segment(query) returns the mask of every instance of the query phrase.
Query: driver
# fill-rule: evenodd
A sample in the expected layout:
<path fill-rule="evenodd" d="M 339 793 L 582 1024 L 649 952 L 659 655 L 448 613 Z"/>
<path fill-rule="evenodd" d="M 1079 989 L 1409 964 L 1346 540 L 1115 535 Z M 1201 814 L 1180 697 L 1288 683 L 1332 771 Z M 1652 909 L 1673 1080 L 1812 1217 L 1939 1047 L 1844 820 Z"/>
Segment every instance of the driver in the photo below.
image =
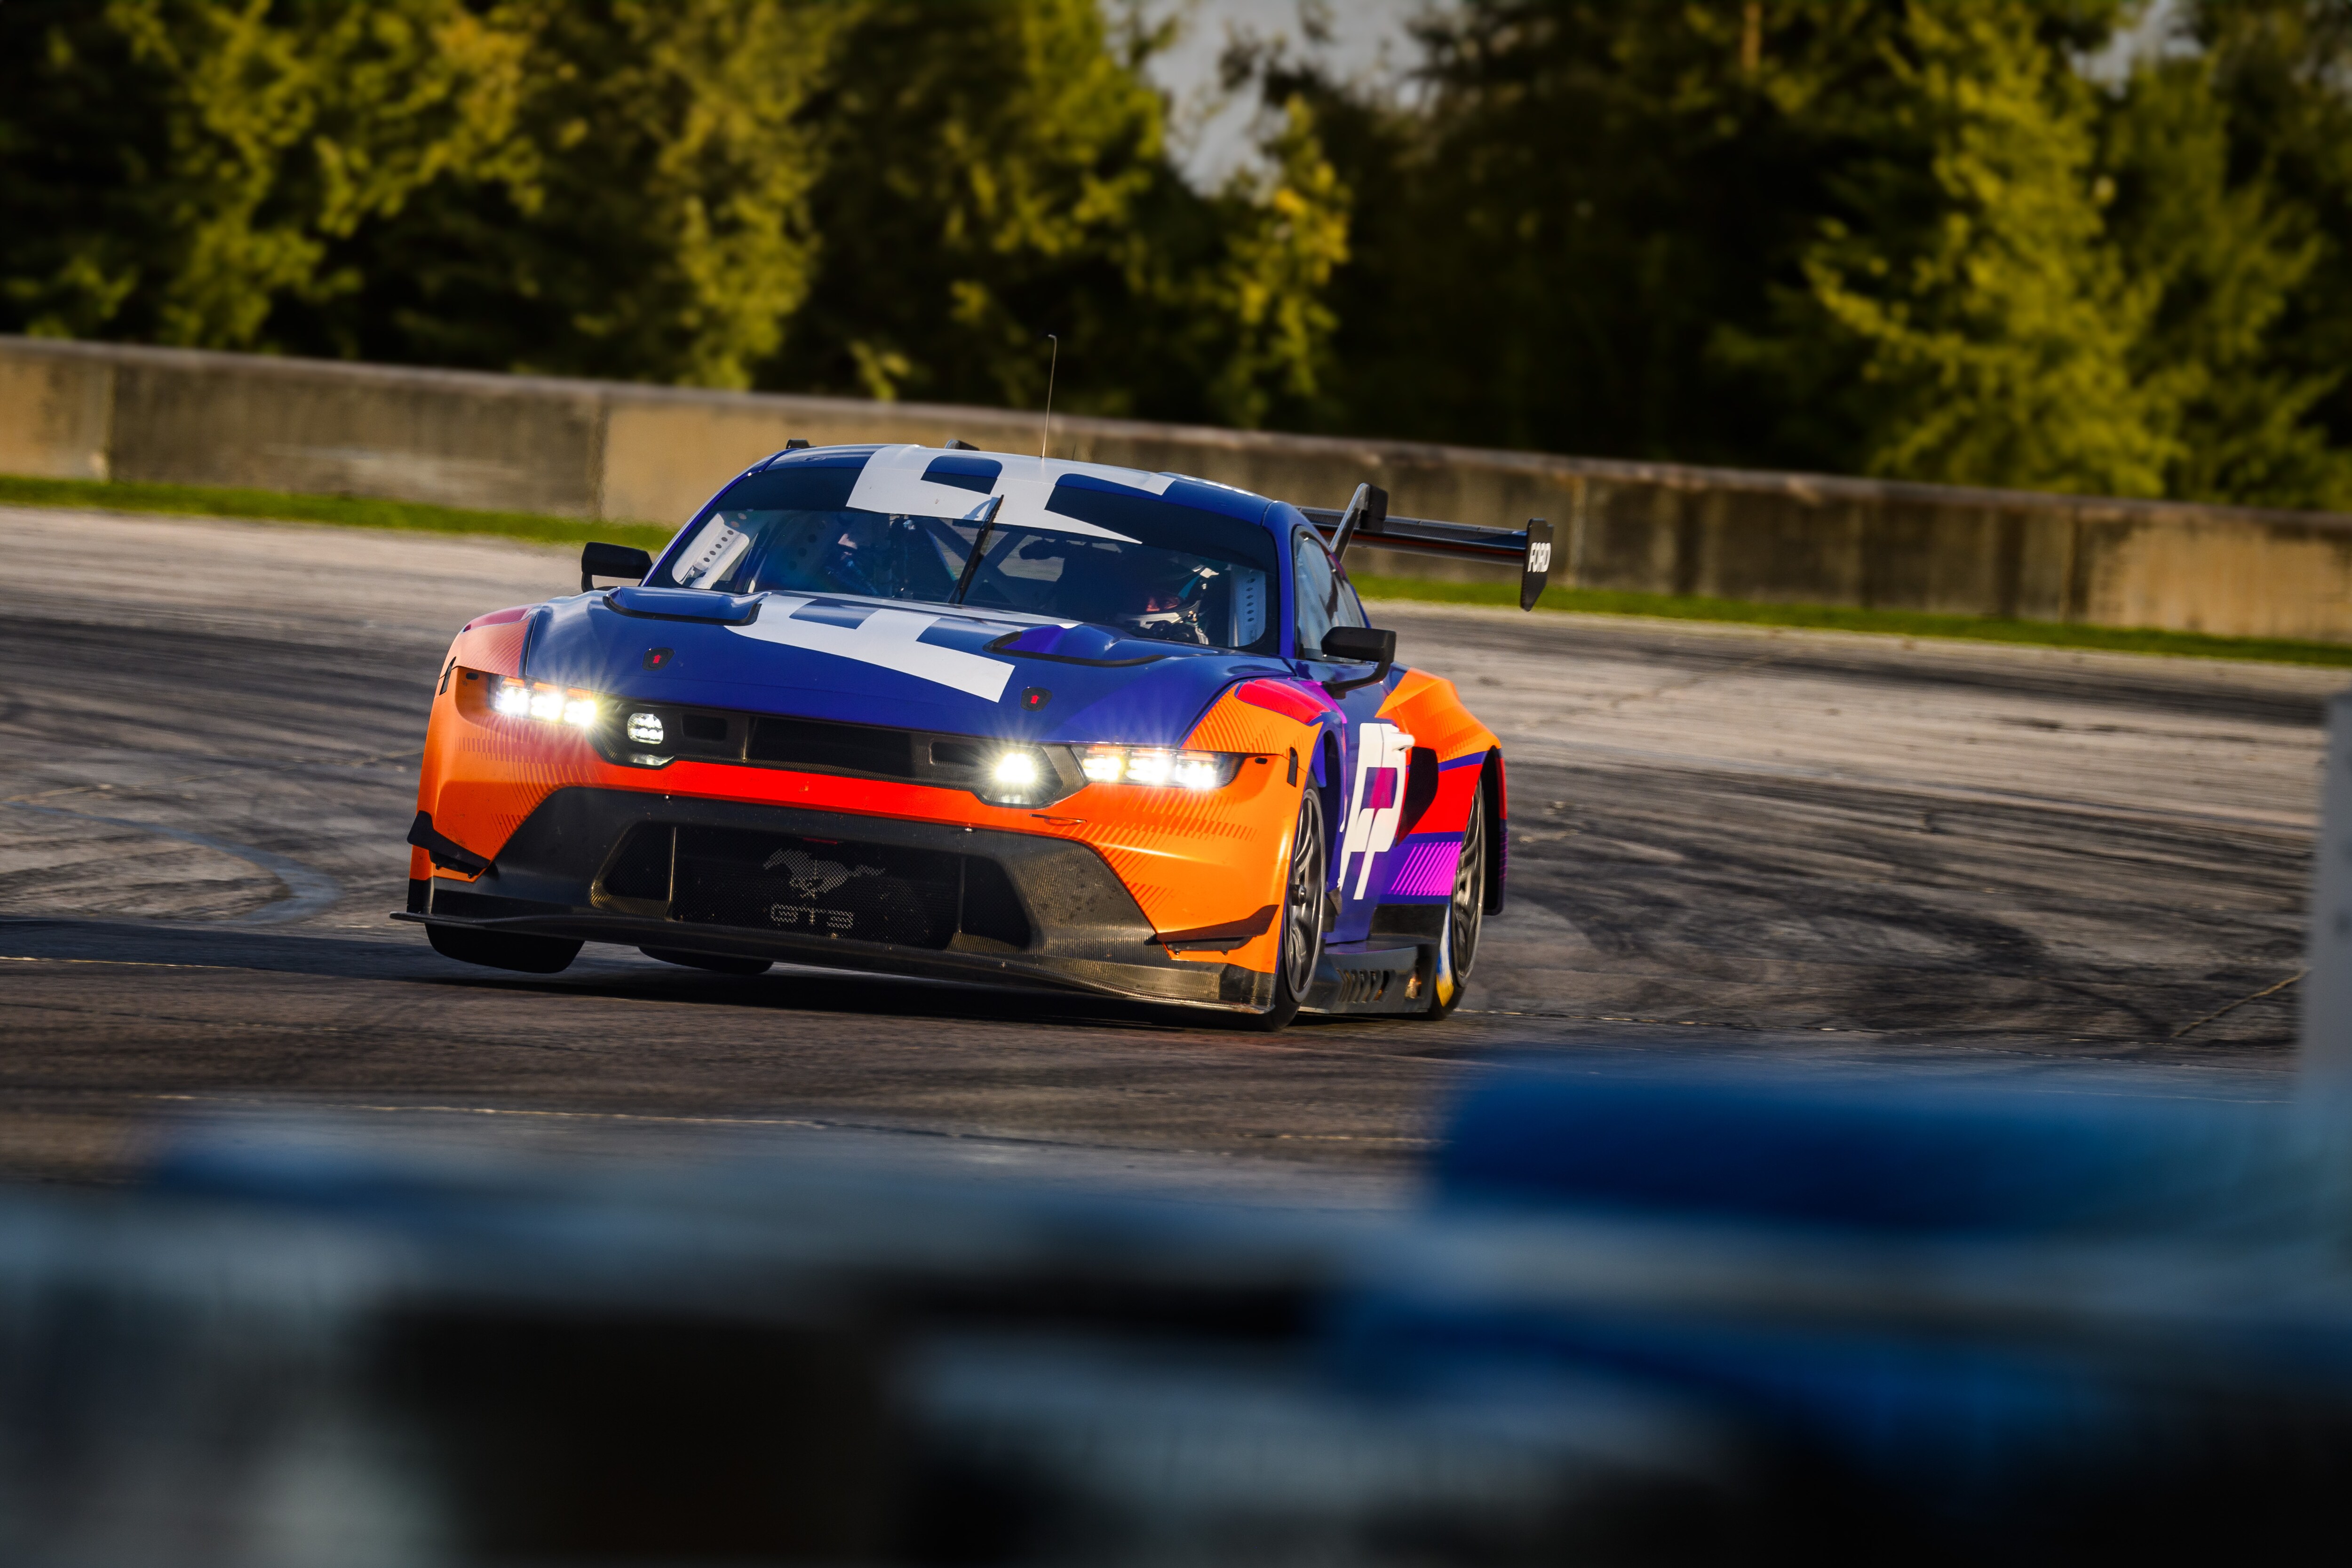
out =
<path fill-rule="evenodd" d="M 1158 640 L 1209 644 L 1202 617 L 1210 576 L 1197 565 L 1159 550 L 1122 549 L 1072 540 L 1024 552 L 1031 559 L 1058 555 L 1064 563 L 1053 597 L 1054 614 L 1127 630 L 1133 634 Z"/>

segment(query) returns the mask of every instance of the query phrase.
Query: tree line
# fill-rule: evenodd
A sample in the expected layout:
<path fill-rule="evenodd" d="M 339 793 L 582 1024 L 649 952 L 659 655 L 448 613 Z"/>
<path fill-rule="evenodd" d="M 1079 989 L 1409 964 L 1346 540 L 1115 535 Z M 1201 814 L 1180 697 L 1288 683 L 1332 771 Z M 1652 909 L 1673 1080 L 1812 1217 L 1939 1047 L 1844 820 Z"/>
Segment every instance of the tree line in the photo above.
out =
<path fill-rule="evenodd" d="M 1242 43 L 1227 53 L 1227 86 L 1261 102 L 1259 157 L 1213 190 L 1183 178 L 1148 62 L 1171 38 L 1166 14 L 1083 0 L 8 0 L 0 21 L 0 329 L 35 333 L 663 382 L 1035 407 L 1045 390 L 1044 333 L 1064 344 L 1058 405 L 1075 411 L 1667 460 L 2352 510 L 2352 0 L 2180 0 L 2172 37 L 2114 70 L 2090 63 L 2141 11 L 2131 0 L 1457 0 L 1415 26 L 1409 91 L 1334 78 L 1315 53 Z"/>

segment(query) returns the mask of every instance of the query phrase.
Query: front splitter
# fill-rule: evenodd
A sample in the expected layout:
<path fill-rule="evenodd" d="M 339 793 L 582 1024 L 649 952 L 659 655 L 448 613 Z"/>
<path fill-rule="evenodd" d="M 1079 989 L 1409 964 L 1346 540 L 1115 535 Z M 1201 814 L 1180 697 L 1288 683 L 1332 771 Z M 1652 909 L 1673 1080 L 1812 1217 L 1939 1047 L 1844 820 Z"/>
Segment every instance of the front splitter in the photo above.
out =
<path fill-rule="evenodd" d="M 1230 965 L 1192 964 L 1181 967 L 1121 964 L 1106 960 L 916 948 L 888 944 L 707 925 L 581 911 L 558 915 L 479 919 L 399 911 L 391 917 L 404 922 L 781 962 L 1010 988 L 1080 992 L 1152 1003 L 1203 1007 L 1239 1012 L 1264 1012 L 1263 991 L 1270 997 L 1271 977 Z"/>

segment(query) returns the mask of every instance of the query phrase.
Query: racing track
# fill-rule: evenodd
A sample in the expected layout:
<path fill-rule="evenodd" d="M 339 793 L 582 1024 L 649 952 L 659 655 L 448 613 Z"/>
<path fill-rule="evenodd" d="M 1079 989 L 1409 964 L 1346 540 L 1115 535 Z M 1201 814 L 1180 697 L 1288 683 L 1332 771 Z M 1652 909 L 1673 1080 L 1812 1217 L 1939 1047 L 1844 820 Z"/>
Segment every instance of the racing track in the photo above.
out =
<path fill-rule="evenodd" d="M 1346 1204 L 1394 1194 L 1451 1082 L 1510 1048 L 1688 1053 L 2074 1081 L 2085 1063 L 2201 1094 L 2273 1096 L 2285 1086 L 2309 838 L 2323 695 L 2344 682 L 2333 672 L 1413 606 L 1381 607 L 1409 660 L 1454 678 L 1512 754 L 1514 905 L 1492 927 L 1467 1007 L 1448 1025 L 1337 1020 L 1263 1038 L 1123 1005 L 781 969 L 746 982 L 592 947 L 567 975 L 534 980 L 447 963 L 384 914 L 399 904 L 426 690 L 450 632 L 469 613 L 569 589 L 574 554 L 497 541 L 299 527 L 0 509 L 9 576 L 0 646 L 11 673 L 0 730 L 0 1171 L 78 1180 L 118 1172 L 163 1111 L 274 1104 L 351 1108 L 383 1122 L 482 1128 L 612 1147 L 669 1147 L 735 1123 L 1091 1178 L 1117 1170 Z"/>

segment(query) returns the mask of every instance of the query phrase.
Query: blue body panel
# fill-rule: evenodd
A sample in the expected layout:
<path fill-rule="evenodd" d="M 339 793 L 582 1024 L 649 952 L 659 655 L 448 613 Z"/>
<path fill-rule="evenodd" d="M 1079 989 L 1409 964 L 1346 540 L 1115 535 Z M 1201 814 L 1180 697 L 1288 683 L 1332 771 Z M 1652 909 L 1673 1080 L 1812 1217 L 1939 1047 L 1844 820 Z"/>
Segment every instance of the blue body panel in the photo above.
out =
<path fill-rule="evenodd" d="M 683 589 L 624 588 L 552 601 L 537 611 L 525 657 L 528 678 L 604 692 L 615 697 L 1042 742 L 1179 746 L 1223 690 L 1244 678 L 1307 674 L 1295 656 L 1291 539 L 1306 520 L 1293 507 L 1212 481 L 1087 465 L 1055 465 L 1066 486 L 1160 499 L 1264 527 L 1276 544 L 1279 654 L 1246 654 L 1126 638 L 1097 626 L 1072 626 L 1012 612 L 809 593 L 740 596 Z M 761 460 L 718 491 L 661 556 L 665 563 L 740 478 L 784 467 L 863 470 L 882 446 L 855 445 L 792 450 Z M 1006 466 L 1036 462 L 982 453 L 944 452 L 929 462 L 925 477 L 981 496 L 1000 486 Z M 1351 719 L 1376 707 L 1382 693 L 1370 689 L 1346 704 Z M 657 670 L 644 667 L 652 648 L 673 650 Z M 1024 706 L 1023 695 L 1040 688 L 1051 694 L 1042 705 Z"/>
<path fill-rule="evenodd" d="M 835 596 L 762 595 L 749 601 L 714 593 L 625 589 L 555 600 L 540 611 L 526 655 L 527 677 L 633 699 L 1044 742 L 1179 745 L 1222 690 L 1241 679 L 1292 673 L 1277 659 L 1113 638 L 1089 627 L 1069 630 L 1028 617 Z M 614 607 L 676 600 L 706 601 L 715 616 L 754 612 L 742 625 L 632 614 Z M 1001 670 L 1003 689 L 993 697 L 903 666 L 921 664 L 927 647 L 963 655 L 955 672 L 982 685 Z M 1023 634 L 1040 653 L 990 652 L 988 644 Z M 908 635 L 856 637 L 877 619 Z M 871 656 L 856 658 L 799 642 L 834 642 Z M 1024 708 L 1022 694 L 1039 687 L 1052 694 L 1042 706 Z M 644 667 L 649 650 L 673 650 L 657 670 Z"/>
<path fill-rule="evenodd" d="M 1311 525 L 1293 506 L 1202 479 L 1000 454 L 861 445 L 784 451 L 752 465 L 713 496 L 662 554 L 649 580 L 658 580 L 740 482 L 786 469 L 833 470 L 851 495 L 877 459 L 929 488 L 911 493 L 942 515 L 967 516 L 986 498 L 1053 489 L 1166 503 L 1264 528 L 1273 545 L 1275 648 L 1248 653 L 1135 638 L 1113 627 L 1048 620 L 1015 612 L 807 591 L 738 594 L 677 587 L 624 587 L 555 600 L 535 609 L 523 658 L 526 677 L 631 700 L 1039 743 L 1181 746 L 1217 698 L 1235 683 L 1262 676 L 1333 683 L 1363 671 L 1299 653 L 1296 544 Z M 1308 758 L 1336 851 L 1364 747 L 1384 732 L 1379 711 L 1404 672 L 1338 695 Z M 1361 874 L 1343 875 L 1335 852 L 1333 941 L 1361 941 L 1410 841 L 1377 853 Z"/>

